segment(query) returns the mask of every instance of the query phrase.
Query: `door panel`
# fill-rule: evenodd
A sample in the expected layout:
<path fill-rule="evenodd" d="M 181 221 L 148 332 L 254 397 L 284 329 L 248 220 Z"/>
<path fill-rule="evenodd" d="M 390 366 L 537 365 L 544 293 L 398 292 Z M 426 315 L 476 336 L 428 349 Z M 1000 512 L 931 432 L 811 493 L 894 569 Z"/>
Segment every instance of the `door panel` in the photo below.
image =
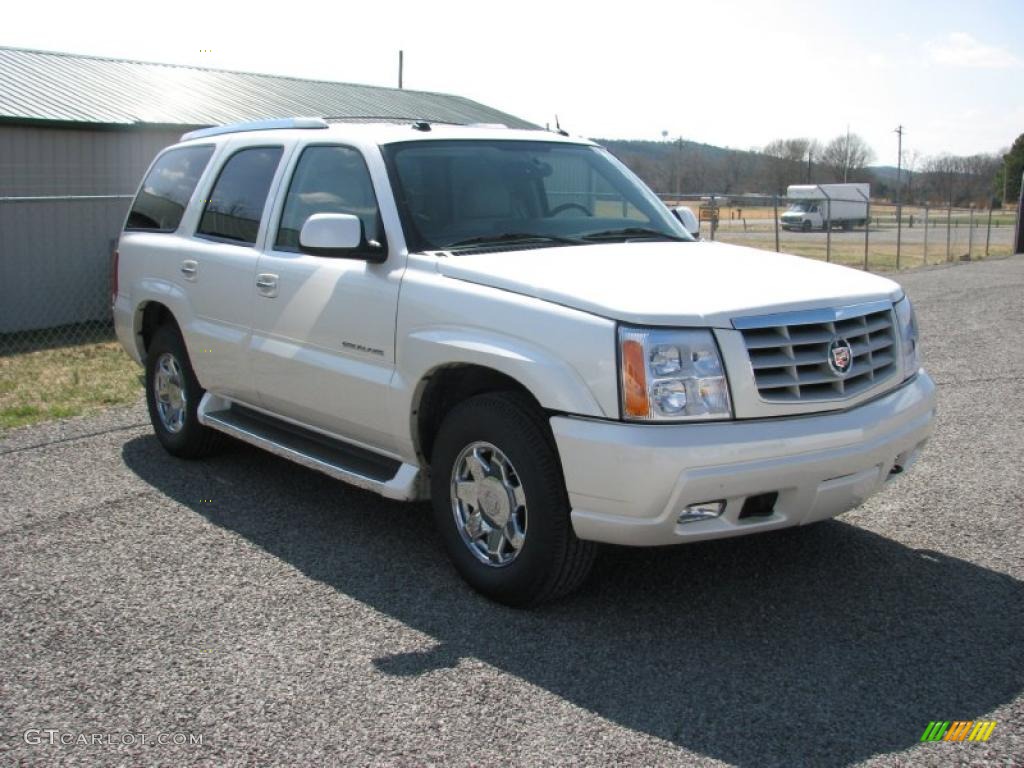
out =
<path fill-rule="evenodd" d="M 257 396 L 248 358 L 258 256 L 256 245 L 270 190 L 283 153 L 283 146 L 242 146 L 227 158 L 207 195 L 195 237 L 183 241 L 175 268 L 192 306 L 193 316 L 185 329 L 186 340 L 194 368 L 203 387 L 231 397 L 253 401 Z"/>
<path fill-rule="evenodd" d="M 192 317 L 183 329 L 189 354 L 202 387 L 243 400 L 256 395 L 247 361 L 249 336 L 255 290 L 254 286 L 258 255 L 254 249 L 193 239 L 182 239 L 174 256 L 177 281 L 184 289 L 192 309 Z M 195 271 L 192 277 L 184 275 L 181 268 L 186 262 L 193 262 Z"/>
<path fill-rule="evenodd" d="M 392 447 L 384 406 L 394 362 L 394 327 L 400 272 L 385 265 L 292 253 L 274 252 L 260 256 L 259 274 L 277 274 L 277 295 L 271 298 L 258 293 L 255 302 L 251 358 L 256 384 L 263 406 L 276 413 L 325 430 L 387 450 Z"/>
<path fill-rule="evenodd" d="M 303 222 L 315 212 L 350 213 L 360 217 L 364 234 L 363 248 L 377 252 L 386 245 L 373 187 L 362 154 L 354 149 L 336 145 L 307 146 L 298 157 L 271 244 L 259 258 L 257 273 L 260 283 L 254 304 L 251 357 L 255 382 L 263 407 L 281 415 L 382 450 L 391 450 L 395 443 L 384 408 L 394 364 L 394 329 L 401 273 L 392 260 L 379 265 L 356 259 L 315 256 L 298 252 L 298 240 Z"/>

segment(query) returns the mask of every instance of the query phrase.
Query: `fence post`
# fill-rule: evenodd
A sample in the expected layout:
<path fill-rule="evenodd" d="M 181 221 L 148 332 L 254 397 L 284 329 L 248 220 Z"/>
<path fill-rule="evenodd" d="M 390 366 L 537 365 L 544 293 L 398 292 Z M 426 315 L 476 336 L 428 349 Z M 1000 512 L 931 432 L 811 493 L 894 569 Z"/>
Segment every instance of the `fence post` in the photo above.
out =
<path fill-rule="evenodd" d="M 951 223 L 952 205 L 950 201 L 947 210 L 947 226 L 946 249 L 946 260 L 947 262 L 951 261 Z"/>
<path fill-rule="evenodd" d="M 826 261 L 831 262 L 831 201 L 829 197 L 826 202 L 826 209 L 825 226 L 824 226 L 826 233 Z"/>
<path fill-rule="evenodd" d="M 927 203 L 925 203 L 924 210 L 924 235 L 923 258 L 923 265 L 927 265 L 928 249 L 929 214 L 929 207 Z"/>
<path fill-rule="evenodd" d="M 865 236 L 864 247 L 864 262 L 863 267 L 864 271 L 869 271 L 869 237 L 871 222 L 871 204 L 869 196 L 866 200 Z"/>
<path fill-rule="evenodd" d="M 992 224 L 992 208 L 991 203 L 989 205 L 987 219 L 987 227 L 985 247 L 985 257 L 988 258 L 990 251 L 991 230 Z"/>
<path fill-rule="evenodd" d="M 898 200 L 896 213 L 897 223 L 896 257 L 896 270 L 899 271 L 901 266 L 901 245 L 902 223 L 902 204 L 899 200 L 899 192 L 897 191 Z"/>
<path fill-rule="evenodd" d="M 974 204 L 972 203 L 969 210 L 969 215 L 968 256 L 968 261 L 972 260 L 973 254 L 974 224 Z"/>
<path fill-rule="evenodd" d="M 780 251 L 779 217 L 778 208 L 778 196 L 777 194 L 773 196 L 774 214 L 775 247 L 776 252 Z"/>
<path fill-rule="evenodd" d="M 710 240 L 715 241 L 715 235 L 717 219 L 716 210 L 716 204 L 715 195 L 710 195 L 710 207 L 711 211 L 710 222 Z"/>

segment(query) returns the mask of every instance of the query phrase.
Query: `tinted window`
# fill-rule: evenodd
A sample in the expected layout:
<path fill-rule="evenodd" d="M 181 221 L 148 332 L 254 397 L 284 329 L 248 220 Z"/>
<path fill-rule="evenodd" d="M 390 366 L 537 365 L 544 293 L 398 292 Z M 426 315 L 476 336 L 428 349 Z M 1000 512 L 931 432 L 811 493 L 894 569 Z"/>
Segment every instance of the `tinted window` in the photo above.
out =
<path fill-rule="evenodd" d="M 346 213 L 358 216 L 362 220 L 364 236 L 367 240 L 382 241 L 379 212 L 369 172 L 360 153 L 352 148 L 336 146 L 311 146 L 304 150 L 295 169 L 283 210 L 275 245 L 278 249 L 296 251 L 299 245 L 299 234 L 306 219 L 315 213 Z"/>
<path fill-rule="evenodd" d="M 213 146 L 202 146 L 169 150 L 158 159 L 147 176 L 134 202 L 127 221 L 126 230 L 137 230 L 174 231 L 178 226 L 193 192 L 213 152 Z"/>
<path fill-rule="evenodd" d="M 223 167 L 207 202 L 197 233 L 247 244 L 255 244 L 263 210 L 272 180 L 282 153 L 282 147 L 258 147 L 240 150 L 230 157 Z"/>

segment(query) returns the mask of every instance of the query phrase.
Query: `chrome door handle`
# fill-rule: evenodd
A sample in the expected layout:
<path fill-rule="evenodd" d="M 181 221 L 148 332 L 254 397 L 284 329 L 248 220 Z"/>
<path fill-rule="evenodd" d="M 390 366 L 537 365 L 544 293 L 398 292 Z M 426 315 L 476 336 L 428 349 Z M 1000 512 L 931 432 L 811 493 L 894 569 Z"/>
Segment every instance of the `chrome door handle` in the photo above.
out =
<path fill-rule="evenodd" d="M 188 260 L 184 260 L 181 265 L 180 270 L 187 280 L 195 281 L 198 269 L 198 262 L 190 259 Z"/>
<path fill-rule="evenodd" d="M 261 295 L 270 298 L 278 296 L 278 275 L 267 273 L 262 273 L 257 276 L 256 285 L 258 290 Z"/>

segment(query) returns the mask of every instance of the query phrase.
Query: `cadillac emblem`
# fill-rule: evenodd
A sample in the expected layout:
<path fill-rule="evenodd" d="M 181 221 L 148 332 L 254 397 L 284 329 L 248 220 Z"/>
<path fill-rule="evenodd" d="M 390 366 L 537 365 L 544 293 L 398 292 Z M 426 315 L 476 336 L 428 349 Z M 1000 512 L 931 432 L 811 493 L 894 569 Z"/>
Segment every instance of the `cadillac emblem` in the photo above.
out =
<path fill-rule="evenodd" d="M 853 357 L 852 348 L 848 341 L 840 338 L 836 338 L 831 341 L 828 350 L 828 364 L 830 368 L 838 377 L 843 378 L 850 372 L 853 362 Z"/>

